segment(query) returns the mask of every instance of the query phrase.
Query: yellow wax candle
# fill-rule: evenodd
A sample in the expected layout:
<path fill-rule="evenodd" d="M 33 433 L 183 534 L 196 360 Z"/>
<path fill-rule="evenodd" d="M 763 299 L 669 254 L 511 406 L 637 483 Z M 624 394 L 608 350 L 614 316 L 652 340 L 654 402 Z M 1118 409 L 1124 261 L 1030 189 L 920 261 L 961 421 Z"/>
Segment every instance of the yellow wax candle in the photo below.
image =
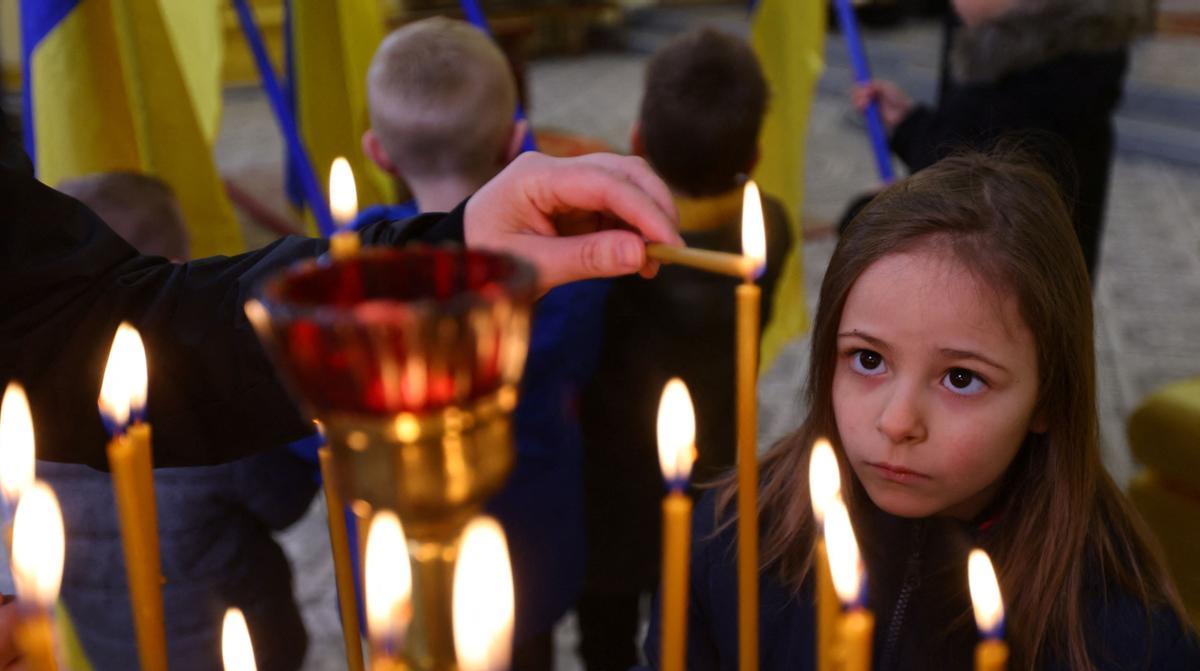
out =
<path fill-rule="evenodd" d="M 662 577 L 662 671 L 683 671 L 686 667 L 686 646 L 690 529 L 692 506 L 691 500 L 686 494 L 677 491 L 669 494 L 663 500 Z"/>
<path fill-rule="evenodd" d="M 975 671 L 1003 671 L 1007 669 L 1009 653 L 1007 644 L 1003 641 L 995 639 L 988 639 L 978 643 L 975 652 Z"/>
<path fill-rule="evenodd" d="M 682 265 L 714 273 L 743 278 L 753 273 L 757 265 L 753 260 L 741 255 L 717 251 L 671 246 L 658 243 L 651 243 L 646 246 L 647 257 L 664 263 Z"/>
<path fill-rule="evenodd" d="M 854 608 L 842 616 L 838 631 L 838 667 L 840 671 L 867 671 L 871 670 L 872 640 L 874 628 L 874 616 L 864 608 Z"/>
<path fill-rule="evenodd" d="M 755 285 L 748 282 L 738 286 L 736 295 L 737 315 L 737 426 L 738 494 L 737 498 L 738 540 L 739 670 L 744 671 L 758 671 L 758 531 L 757 490 L 758 482 L 756 394 L 759 314 L 761 290 Z"/>
<path fill-rule="evenodd" d="M 400 658 L 406 631 L 412 616 L 412 577 L 406 537 L 398 516 L 390 510 L 384 510 L 372 515 L 363 556 L 363 588 L 366 608 L 368 637 L 371 645 L 371 670 L 376 671 L 403 668 Z"/>
<path fill-rule="evenodd" d="M 833 671 L 833 652 L 837 638 L 836 629 L 840 612 L 839 605 L 834 587 L 824 540 L 817 540 L 815 551 L 816 572 L 817 622 L 816 638 L 818 655 L 817 671 Z"/>
<path fill-rule="evenodd" d="M 32 615 L 24 617 L 18 625 L 15 635 L 17 646 L 25 656 L 25 660 L 32 671 L 58 671 L 58 667 L 54 649 L 53 631 L 49 614 L 43 610 Z"/>
<path fill-rule="evenodd" d="M 349 671 L 364 671 L 364 661 L 360 639 L 360 626 L 353 579 L 353 569 L 343 499 L 335 477 L 330 449 L 323 445 L 318 451 L 327 511 L 327 517 L 341 620 L 342 631 Z"/>
<path fill-rule="evenodd" d="M 108 445 L 108 456 L 121 531 L 130 597 L 141 668 L 145 671 L 165 671 L 167 667 L 161 586 L 162 581 L 148 439 L 150 434 L 136 432 L 131 429 L 129 435 L 115 437 Z"/>
<path fill-rule="evenodd" d="M 815 441 L 810 455 L 809 472 L 809 485 L 814 525 L 819 535 L 815 543 L 813 559 L 816 588 L 816 619 L 817 667 L 818 671 L 831 671 L 833 667 L 833 655 L 836 639 L 836 630 L 840 608 L 830 569 L 823 528 L 826 509 L 833 505 L 840 496 L 840 474 L 837 459 L 828 440 L 821 437 Z"/>

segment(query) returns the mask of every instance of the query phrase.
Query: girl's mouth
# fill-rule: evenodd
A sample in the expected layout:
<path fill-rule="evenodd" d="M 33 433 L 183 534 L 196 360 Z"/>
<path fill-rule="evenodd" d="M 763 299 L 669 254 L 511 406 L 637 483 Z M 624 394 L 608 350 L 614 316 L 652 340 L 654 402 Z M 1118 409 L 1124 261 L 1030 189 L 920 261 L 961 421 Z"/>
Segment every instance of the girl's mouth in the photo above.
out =
<path fill-rule="evenodd" d="M 909 484 L 921 480 L 930 479 L 928 475 L 899 466 L 883 462 L 867 462 L 880 476 L 887 480 L 901 484 Z"/>

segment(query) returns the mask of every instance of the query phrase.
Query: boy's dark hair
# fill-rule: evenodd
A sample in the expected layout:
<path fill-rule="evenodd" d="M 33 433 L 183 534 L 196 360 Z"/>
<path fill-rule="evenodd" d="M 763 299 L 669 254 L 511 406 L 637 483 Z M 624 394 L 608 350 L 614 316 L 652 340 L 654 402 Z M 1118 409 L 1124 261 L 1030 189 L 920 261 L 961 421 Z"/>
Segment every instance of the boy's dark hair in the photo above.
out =
<path fill-rule="evenodd" d="M 185 221 L 173 192 L 168 184 L 155 176 L 129 171 L 112 171 L 89 174 L 65 180 L 58 185 L 58 190 L 79 200 L 103 220 L 108 226 L 142 254 L 153 256 L 161 256 L 178 261 L 188 260 L 190 253 L 189 238 Z"/>
<path fill-rule="evenodd" d="M 757 152 L 758 136 L 766 108 L 768 94 L 767 85 L 756 56 L 745 41 L 710 28 L 689 31 L 674 39 L 656 53 L 649 62 L 640 113 L 641 133 L 645 156 L 672 188 L 692 197 L 715 195 L 737 187 L 737 175 L 749 170 Z"/>

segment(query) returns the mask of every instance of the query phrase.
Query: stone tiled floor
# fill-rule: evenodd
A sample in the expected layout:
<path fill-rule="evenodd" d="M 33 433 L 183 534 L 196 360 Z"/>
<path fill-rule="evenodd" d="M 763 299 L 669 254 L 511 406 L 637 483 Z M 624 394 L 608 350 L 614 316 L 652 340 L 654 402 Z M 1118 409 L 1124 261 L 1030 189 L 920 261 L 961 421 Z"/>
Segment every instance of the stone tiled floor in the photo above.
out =
<path fill-rule="evenodd" d="M 1104 460 L 1118 482 L 1126 482 L 1134 470 L 1122 430 L 1125 418 L 1147 391 L 1175 379 L 1200 373 L 1200 227 L 1200 156 L 1175 164 L 1133 151 L 1119 155 L 1114 171 L 1100 277 L 1096 292 L 1096 328 Z M 630 50 L 533 61 L 528 70 L 534 125 L 555 127 L 597 137 L 624 151 L 637 106 L 646 51 L 671 32 L 700 21 L 713 22 L 736 33 L 748 30 L 743 9 L 707 8 L 636 17 L 630 22 Z M 828 41 L 826 74 L 819 87 L 810 122 L 805 226 L 811 234 L 804 247 L 809 309 L 835 241 L 822 231 L 851 197 L 874 186 L 871 157 L 861 129 L 847 109 L 844 93 L 849 76 L 837 37 Z M 296 566 L 296 588 L 312 638 L 306 671 L 344 669 L 322 502 L 318 498 L 307 517 L 280 537 Z M 267 106 L 256 90 L 240 90 L 229 93 L 218 155 L 223 172 L 283 212 L 280 182 L 281 146 Z M 1200 105 L 1200 72 L 1193 65 L 1200 56 L 1200 39 L 1159 38 L 1138 47 L 1131 70 L 1130 91 L 1146 98 L 1130 101 L 1129 110 L 1165 110 L 1156 123 L 1179 123 L 1178 106 Z M 931 94 L 937 65 L 937 30 L 931 24 L 911 23 L 897 30 L 868 33 L 869 48 L 882 74 L 899 80 L 920 97 Z M 806 343 L 801 339 L 788 348 L 761 382 L 761 440 L 766 445 L 798 423 Z M 559 670 L 580 668 L 573 656 L 574 628 L 569 618 L 559 630 Z M 251 229 L 246 238 L 251 245 L 265 242 L 270 237 Z M 1200 117 L 1175 130 L 1200 134 Z"/>

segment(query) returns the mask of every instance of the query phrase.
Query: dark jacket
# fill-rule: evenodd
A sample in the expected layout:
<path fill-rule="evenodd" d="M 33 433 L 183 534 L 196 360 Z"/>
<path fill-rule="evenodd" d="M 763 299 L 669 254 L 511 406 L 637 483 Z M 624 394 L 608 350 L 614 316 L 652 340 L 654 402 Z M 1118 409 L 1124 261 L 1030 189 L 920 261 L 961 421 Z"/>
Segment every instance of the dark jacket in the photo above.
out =
<path fill-rule="evenodd" d="M 735 290 L 741 280 L 669 264 L 651 281 L 636 277 L 615 279 L 605 308 L 603 341 L 596 373 L 583 395 L 585 512 L 588 529 L 588 591 L 622 595 L 654 589 L 658 574 L 659 505 L 664 489 L 657 453 L 655 421 L 662 388 L 671 377 L 680 376 L 687 384 L 695 406 L 698 460 L 693 470 L 693 482 L 704 482 L 733 465 L 735 457 Z M 689 246 L 741 253 L 741 190 L 717 199 L 680 199 L 681 233 Z M 779 202 L 769 197 L 764 198 L 768 256 L 766 269 L 759 281 L 762 291 L 761 325 L 769 323 L 774 293 L 783 263 L 792 245 L 786 214 Z"/>
<path fill-rule="evenodd" d="M 944 519 L 909 520 L 875 510 L 864 521 L 858 537 L 874 539 L 862 547 L 868 575 L 868 606 L 875 616 L 873 668 L 877 670 L 924 669 L 971 669 L 977 636 L 967 587 L 966 556 L 985 534 L 979 527 Z M 737 669 L 737 595 L 736 524 L 717 532 L 713 495 L 709 492 L 695 509 L 692 530 L 687 669 L 694 671 Z M 1148 623 L 1144 609 L 1130 597 L 1121 593 L 1102 598 L 1103 585 L 1091 591 L 1095 598 L 1088 624 L 1093 659 L 1100 671 L 1128 671 L 1134 669 L 1181 671 L 1200 668 L 1200 643 L 1168 608 L 1156 609 Z M 760 669 L 796 671 L 815 668 L 813 585 L 808 579 L 797 594 L 770 573 L 760 574 L 759 643 Z M 657 667 L 661 631 L 656 603 L 646 641 L 647 657 Z M 1039 668 L 1049 671 L 1068 671 L 1066 663 L 1050 661 Z"/>
<path fill-rule="evenodd" d="M 80 203 L 15 170 L 0 169 L 0 366 L 0 380 L 19 380 L 25 385 L 32 408 L 40 458 L 107 468 L 104 449 L 107 438 L 96 405 L 104 364 L 117 324 L 126 319 L 139 329 L 150 354 L 148 420 L 154 427 L 154 461 L 156 466 L 202 465 L 224 462 L 302 438 L 313 431 L 277 377 L 244 314 L 244 301 L 261 280 L 298 259 L 314 257 L 328 248 L 324 240 L 287 237 L 258 250 L 231 257 L 214 257 L 181 264 L 139 254 Z M 405 222 L 381 223 L 361 231 L 365 244 L 396 244 L 415 239 L 429 241 L 462 240 L 462 205 L 449 215 L 428 215 Z"/>
<path fill-rule="evenodd" d="M 1088 268 L 1095 273 L 1114 143 L 1112 119 L 1121 97 L 1128 60 L 1128 46 L 1147 21 L 1145 0 L 1048 0 L 1035 9 L 1018 10 L 974 28 L 961 28 L 952 35 L 949 76 L 943 78 L 937 107 L 919 106 L 894 130 L 890 146 L 912 171 L 920 170 L 960 148 L 988 149 L 999 139 L 1018 133 L 1055 175 L 1074 209 L 1074 222 Z"/>

